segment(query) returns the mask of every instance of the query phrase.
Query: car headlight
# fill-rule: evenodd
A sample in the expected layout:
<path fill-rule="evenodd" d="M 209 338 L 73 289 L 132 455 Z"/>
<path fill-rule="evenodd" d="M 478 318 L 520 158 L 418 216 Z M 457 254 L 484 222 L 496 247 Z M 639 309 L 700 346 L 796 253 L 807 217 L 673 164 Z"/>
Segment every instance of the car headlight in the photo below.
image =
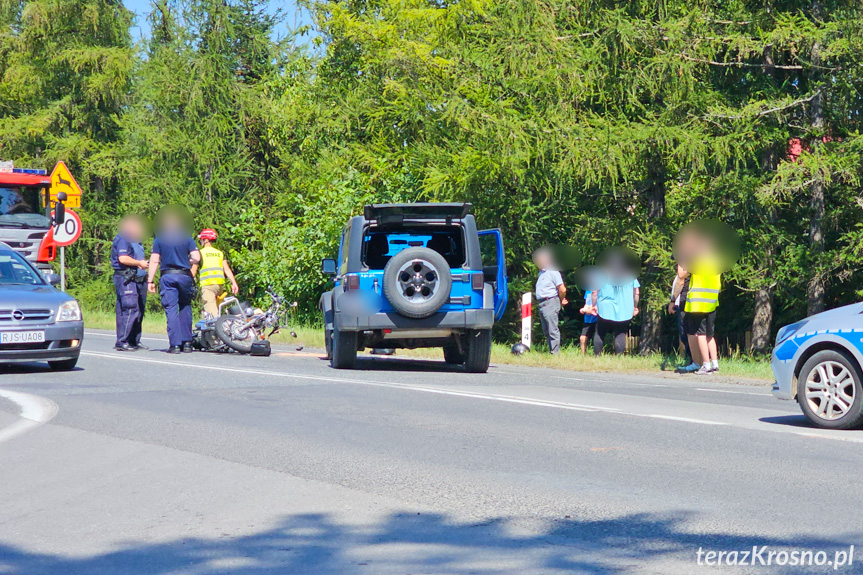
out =
<path fill-rule="evenodd" d="M 777 338 L 776 343 L 777 345 L 788 339 L 798 332 L 809 320 L 803 320 L 780 328 L 777 334 Z"/>
<path fill-rule="evenodd" d="M 58 311 L 57 320 L 58 322 L 69 321 L 80 321 L 82 318 L 80 307 L 77 301 L 73 300 L 62 303 Z"/>

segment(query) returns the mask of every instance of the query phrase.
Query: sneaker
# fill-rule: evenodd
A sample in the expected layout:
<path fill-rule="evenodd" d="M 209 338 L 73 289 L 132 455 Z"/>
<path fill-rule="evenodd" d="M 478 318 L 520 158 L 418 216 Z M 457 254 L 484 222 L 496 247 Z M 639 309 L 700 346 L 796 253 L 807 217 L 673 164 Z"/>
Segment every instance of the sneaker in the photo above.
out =
<path fill-rule="evenodd" d="M 713 373 L 717 373 L 719 372 L 719 368 L 718 366 L 714 366 L 711 368 L 711 372 Z"/>
<path fill-rule="evenodd" d="M 697 375 L 705 375 L 713 373 L 713 369 L 702 366 L 698 370 L 694 372 Z"/>
<path fill-rule="evenodd" d="M 678 369 L 678 373 L 695 373 L 702 367 L 698 364 L 694 362 Z"/>

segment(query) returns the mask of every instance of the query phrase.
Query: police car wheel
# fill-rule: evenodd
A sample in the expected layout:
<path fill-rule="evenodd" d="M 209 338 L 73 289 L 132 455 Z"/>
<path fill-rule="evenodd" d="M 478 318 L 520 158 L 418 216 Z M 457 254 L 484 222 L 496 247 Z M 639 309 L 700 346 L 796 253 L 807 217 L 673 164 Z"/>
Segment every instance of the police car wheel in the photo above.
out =
<path fill-rule="evenodd" d="M 396 311 L 409 318 L 424 318 L 433 314 L 449 301 L 452 283 L 452 278 L 447 261 L 436 251 L 423 247 L 414 247 L 403 250 L 391 258 L 384 269 L 383 282 L 384 295 Z"/>
<path fill-rule="evenodd" d="M 837 350 L 824 350 L 814 354 L 803 366 L 798 377 L 797 400 L 805 416 L 818 427 L 833 429 L 846 429 L 859 427 L 863 422 L 863 388 L 861 388 L 861 374 L 855 361 L 845 353 Z"/>

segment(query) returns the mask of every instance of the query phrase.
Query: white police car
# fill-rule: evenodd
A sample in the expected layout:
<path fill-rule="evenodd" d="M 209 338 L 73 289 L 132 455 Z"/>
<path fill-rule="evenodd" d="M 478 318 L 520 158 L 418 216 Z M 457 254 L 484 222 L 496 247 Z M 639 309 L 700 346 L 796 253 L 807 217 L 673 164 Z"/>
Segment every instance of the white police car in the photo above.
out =
<path fill-rule="evenodd" d="M 771 366 L 776 378 L 773 388 L 773 395 L 782 399 L 796 399 L 806 417 L 817 426 L 832 429 L 845 429 L 859 427 L 863 422 L 863 387 L 861 389 L 863 354 L 863 303 L 858 303 L 817 314 L 780 329 L 772 355 Z"/>

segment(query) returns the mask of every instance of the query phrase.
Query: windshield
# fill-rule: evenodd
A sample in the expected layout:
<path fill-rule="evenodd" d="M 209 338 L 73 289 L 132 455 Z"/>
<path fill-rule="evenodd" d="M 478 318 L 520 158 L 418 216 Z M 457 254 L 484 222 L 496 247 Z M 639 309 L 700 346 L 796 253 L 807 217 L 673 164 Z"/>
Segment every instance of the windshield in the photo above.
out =
<path fill-rule="evenodd" d="M 14 227 L 47 229 L 50 225 L 50 219 L 40 213 L 40 188 L 25 188 L 0 188 L 0 227 Z"/>
<path fill-rule="evenodd" d="M 0 251 L 0 286 L 7 285 L 43 285 L 46 283 L 41 273 L 30 265 L 24 258 L 15 252 L 9 251 Z"/>

